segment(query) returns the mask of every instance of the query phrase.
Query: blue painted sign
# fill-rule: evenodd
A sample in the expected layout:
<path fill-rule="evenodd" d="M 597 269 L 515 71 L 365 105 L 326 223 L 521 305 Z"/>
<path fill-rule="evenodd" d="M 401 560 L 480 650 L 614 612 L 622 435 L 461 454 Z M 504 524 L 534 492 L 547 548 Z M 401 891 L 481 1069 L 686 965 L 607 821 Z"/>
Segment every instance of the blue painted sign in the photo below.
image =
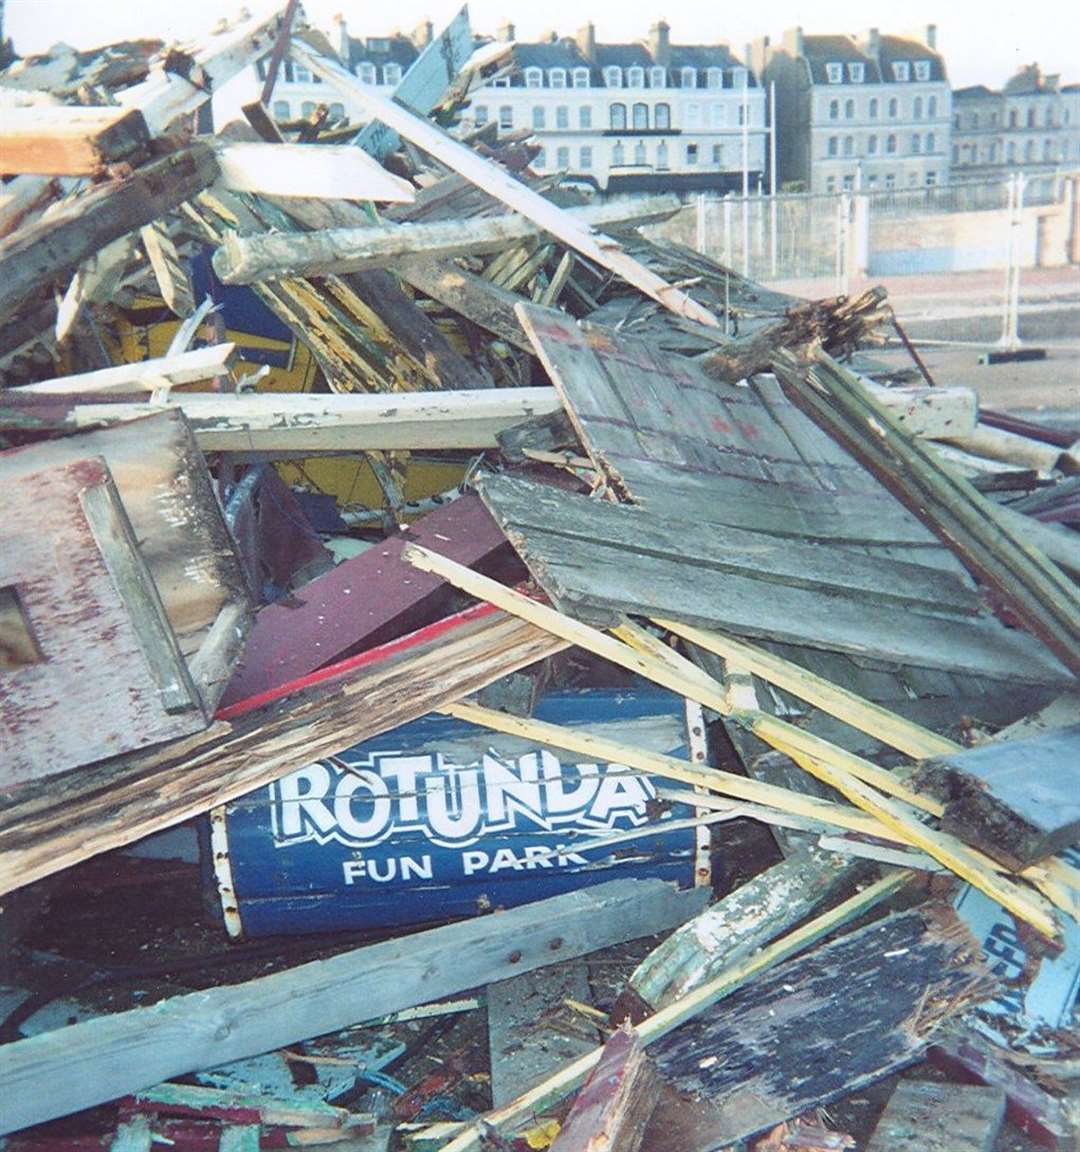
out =
<path fill-rule="evenodd" d="M 429 716 L 307 766 L 226 806 L 223 842 L 215 843 L 219 866 L 226 860 L 244 935 L 405 926 L 517 905 L 622 876 L 658 876 L 689 886 L 694 881 L 694 829 L 657 832 L 616 844 L 596 845 L 604 837 L 693 815 L 691 809 L 662 805 L 657 796 L 658 781 L 624 765 L 595 762 L 446 717 Z M 548 695 L 535 710 L 538 719 L 587 730 L 640 747 L 686 756 L 684 701 L 665 691 L 592 691 Z"/>

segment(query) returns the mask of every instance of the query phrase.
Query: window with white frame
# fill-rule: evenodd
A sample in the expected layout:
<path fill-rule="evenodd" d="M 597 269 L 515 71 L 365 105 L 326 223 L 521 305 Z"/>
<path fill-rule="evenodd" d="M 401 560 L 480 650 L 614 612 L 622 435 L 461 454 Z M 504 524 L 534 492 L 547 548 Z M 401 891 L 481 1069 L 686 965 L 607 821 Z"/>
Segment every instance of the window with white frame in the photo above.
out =
<path fill-rule="evenodd" d="M 836 62 L 830 62 L 826 64 L 827 81 L 831 84 L 839 84 L 843 82 L 843 67 L 842 63 Z"/>
<path fill-rule="evenodd" d="M 723 88 L 723 80 L 722 69 L 714 67 L 706 69 L 706 87 L 712 89 Z"/>
<path fill-rule="evenodd" d="M 654 109 L 654 126 L 658 129 L 670 129 L 671 125 L 670 109 L 670 105 L 666 103 L 658 103 Z"/>
<path fill-rule="evenodd" d="M 570 164 L 570 154 L 569 147 L 565 146 L 559 146 L 556 152 L 556 167 L 560 169 L 568 169 Z"/>
<path fill-rule="evenodd" d="M 851 174 L 844 174 L 842 181 L 842 186 L 845 191 L 851 191 L 854 186 L 854 176 Z"/>
<path fill-rule="evenodd" d="M 345 111 L 343 103 L 339 102 L 334 102 L 329 105 L 328 114 L 333 121 L 344 120 L 345 116 Z"/>
<path fill-rule="evenodd" d="M 906 82 L 910 80 L 910 63 L 906 61 L 895 61 L 892 65 L 892 71 L 894 80 L 898 82 Z"/>
<path fill-rule="evenodd" d="M 635 103 L 632 108 L 632 126 L 634 130 L 639 131 L 647 130 L 649 126 L 648 111 L 648 106 L 644 103 Z"/>
<path fill-rule="evenodd" d="M 400 83 L 402 76 L 402 69 L 400 65 L 396 63 L 387 63 L 383 69 L 384 83 L 389 86 L 395 86 Z"/>
<path fill-rule="evenodd" d="M 686 126 L 695 128 L 700 126 L 701 120 L 701 108 L 699 104 L 695 103 L 690 103 L 685 106 L 686 120 Z"/>
<path fill-rule="evenodd" d="M 543 85 L 543 72 L 541 68 L 537 67 L 529 67 L 525 69 L 524 75 L 526 88 L 541 88 Z"/>
<path fill-rule="evenodd" d="M 829 101 L 828 114 L 830 120 L 835 120 L 839 118 L 839 110 L 840 106 L 839 101 L 834 99 Z"/>
<path fill-rule="evenodd" d="M 296 63 L 292 63 L 293 80 L 298 83 L 312 83 L 312 73 L 307 67 Z"/>
<path fill-rule="evenodd" d="M 617 141 L 612 148 L 612 158 L 611 163 L 614 168 L 625 165 L 625 151 L 622 141 Z"/>
<path fill-rule="evenodd" d="M 658 143 L 656 155 L 656 166 L 658 170 L 667 170 L 669 167 L 669 151 L 667 142 L 662 140 Z"/>
<path fill-rule="evenodd" d="M 478 126 L 482 126 L 488 123 L 489 117 L 489 108 L 485 105 L 476 105 L 473 109 L 474 123 Z"/>
<path fill-rule="evenodd" d="M 850 62 L 848 65 L 848 78 L 850 83 L 863 83 L 865 78 L 865 65 L 861 62 Z"/>
<path fill-rule="evenodd" d="M 1007 145 L 1006 153 L 1007 157 L 1007 163 L 1012 164 L 1016 162 L 1016 146 L 1015 142 L 1009 141 Z"/>
<path fill-rule="evenodd" d="M 935 186 L 937 183 L 937 173 L 934 171 L 927 171 L 925 178 L 925 182 L 926 186 Z"/>
<path fill-rule="evenodd" d="M 740 90 L 748 85 L 749 81 L 749 73 L 747 69 L 742 67 L 732 69 L 733 88 Z"/>
<path fill-rule="evenodd" d="M 922 141 L 920 135 L 917 133 L 913 133 L 911 139 L 911 150 L 912 154 L 919 154 L 921 151 Z"/>
<path fill-rule="evenodd" d="M 650 69 L 650 86 L 653 88 L 662 88 L 666 86 L 666 73 L 664 68 L 660 66 L 655 66 Z"/>
<path fill-rule="evenodd" d="M 631 88 L 640 88 L 644 87 L 645 81 L 645 73 L 644 68 L 637 66 L 633 66 L 627 69 L 627 86 Z"/>
<path fill-rule="evenodd" d="M 871 156 L 876 156 L 878 152 L 878 139 L 877 135 L 869 135 L 867 142 L 867 153 Z"/>
<path fill-rule="evenodd" d="M 580 129 L 592 129 L 592 107 L 589 105 L 584 105 L 579 108 L 578 120 Z"/>
<path fill-rule="evenodd" d="M 511 87 L 511 79 L 509 75 L 503 75 L 495 78 L 490 82 L 492 87 Z"/>
<path fill-rule="evenodd" d="M 923 98 L 920 96 L 915 96 L 913 103 L 912 114 L 914 119 L 922 119 L 923 115 Z"/>
<path fill-rule="evenodd" d="M 851 157 L 854 153 L 854 140 L 852 136 L 849 135 L 844 138 L 843 145 L 843 153 L 845 157 Z"/>
<path fill-rule="evenodd" d="M 273 103 L 273 115 L 276 121 L 288 121 L 291 117 L 291 109 L 288 101 L 278 100 Z"/>
<path fill-rule="evenodd" d="M 626 106 L 621 103 L 615 103 L 610 106 L 609 115 L 609 122 L 611 130 L 625 130 L 627 125 Z"/>
<path fill-rule="evenodd" d="M 931 76 L 931 68 L 930 61 L 926 60 L 915 61 L 914 67 L 915 79 L 921 82 L 926 82 L 930 80 Z"/>
<path fill-rule="evenodd" d="M 897 151 L 897 138 L 895 134 L 889 134 L 886 141 L 886 153 L 890 155 L 895 155 Z"/>
<path fill-rule="evenodd" d="M 357 70 L 359 79 L 362 84 L 369 85 L 376 85 L 376 69 L 375 65 L 369 62 L 364 62 L 359 64 Z"/>
<path fill-rule="evenodd" d="M 723 145 L 720 143 L 714 143 L 712 147 L 712 163 L 719 167 L 723 167 Z"/>
<path fill-rule="evenodd" d="M 899 103 L 896 97 L 890 99 L 888 105 L 888 116 L 890 119 L 894 119 L 898 118 L 899 112 Z"/>
<path fill-rule="evenodd" d="M 614 88 L 622 87 L 622 71 L 620 67 L 616 66 L 609 66 L 604 68 L 603 73 L 605 87 Z"/>
<path fill-rule="evenodd" d="M 689 67 L 683 67 L 680 72 L 680 82 L 682 88 L 696 88 L 697 84 L 697 74 L 696 69 Z"/>
<path fill-rule="evenodd" d="M 896 178 L 895 173 L 887 173 L 885 177 L 885 185 L 887 189 L 891 189 L 895 188 L 896 182 Z"/>
<path fill-rule="evenodd" d="M 927 135 L 926 142 L 926 151 L 929 153 L 934 153 L 936 149 L 936 139 L 935 134 L 932 132 Z"/>
<path fill-rule="evenodd" d="M 688 142 L 686 145 L 686 165 L 696 165 L 698 161 L 699 148 L 697 142 Z"/>
<path fill-rule="evenodd" d="M 839 145 L 839 138 L 835 136 L 830 136 L 827 141 L 827 155 L 830 157 L 834 157 L 838 155 Z"/>
<path fill-rule="evenodd" d="M 549 86 L 552 88 L 563 88 L 567 87 L 567 77 L 566 70 L 562 68 L 553 68 L 549 70 L 548 76 Z"/>
<path fill-rule="evenodd" d="M 934 95 L 930 95 L 927 100 L 927 114 L 928 118 L 933 119 L 937 117 L 937 97 Z"/>
<path fill-rule="evenodd" d="M 877 119 L 879 114 L 879 102 L 877 96 L 870 99 L 868 106 L 868 116 L 872 119 Z"/>
<path fill-rule="evenodd" d="M 720 128 L 725 126 L 727 121 L 727 106 L 723 103 L 718 101 L 712 103 L 712 123 L 714 128 Z"/>
<path fill-rule="evenodd" d="M 647 162 L 646 146 L 644 141 L 637 141 L 635 145 L 634 158 L 634 164 L 638 166 L 644 166 Z"/>
<path fill-rule="evenodd" d="M 572 84 L 574 88 L 588 88 L 590 85 L 590 72 L 588 68 L 582 67 L 580 68 L 575 68 L 572 73 Z"/>
<path fill-rule="evenodd" d="M 313 116 L 317 107 L 313 101 L 304 101 L 301 106 L 301 116 L 305 118 L 309 118 Z"/>
<path fill-rule="evenodd" d="M 556 128 L 564 130 L 570 128 L 569 117 L 569 107 L 564 105 L 556 107 Z"/>
<path fill-rule="evenodd" d="M 855 115 L 855 102 L 852 98 L 845 101 L 844 115 L 846 119 L 852 119 Z"/>
<path fill-rule="evenodd" d="M 534 105 L 531 111 L 532 129 L 544 129 L 546 117 L 544 105 Z"/>
<path fill-rule="evenodd" d="M 588 170 L 592 168 L 593 160 L 593 152 L 592 147 L 588 145 L 580 146 L 579 153 L 579 167 L 583 170 Z"/>
<path fill-rule="evenodd" d="M 829 193 L 834 193 L 836 189 L 836 177 L 831 175 L 826 179 L 826 191 Z"/>
<path fill-rule="evenodd" d="M 505 130 L 512 129 L 514 125 L 513 107 L 505 105 L 499 107 L 499 116 L 498 118 L 499 128 Z"/>

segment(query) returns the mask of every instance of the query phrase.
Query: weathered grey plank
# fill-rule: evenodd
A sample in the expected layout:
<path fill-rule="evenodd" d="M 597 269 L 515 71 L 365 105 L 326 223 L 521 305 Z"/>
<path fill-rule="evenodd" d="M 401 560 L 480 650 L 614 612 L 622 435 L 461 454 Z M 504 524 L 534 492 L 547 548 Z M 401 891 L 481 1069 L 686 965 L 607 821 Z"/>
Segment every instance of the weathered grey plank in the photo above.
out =
<path fill-rule="evenodd" d="M 990 1152 L 1004 1119 L 1006 1096 L 1002 1088 L 908 1080 L 904 1080 L 897 1086 L 866 1147 L 866 1152 Z"/>
<path fill-rule="evenodd" d="M 492 915 L 480 932 L 475 921 L 460 922 L 396 940 L 390 940 L 243 983 L 172 998 L 150 1007 L 97 1018 L 0 1047 L 0 1095 L 5 1101 L 0 1131 L 6 1133 L 105 1101 L 171 1077 L 267 1051 L 420 1003 L 623 941 L 674 927 L 700 908 L 701 892 L 678 893 L 660 880 L 622 880 Z"/>

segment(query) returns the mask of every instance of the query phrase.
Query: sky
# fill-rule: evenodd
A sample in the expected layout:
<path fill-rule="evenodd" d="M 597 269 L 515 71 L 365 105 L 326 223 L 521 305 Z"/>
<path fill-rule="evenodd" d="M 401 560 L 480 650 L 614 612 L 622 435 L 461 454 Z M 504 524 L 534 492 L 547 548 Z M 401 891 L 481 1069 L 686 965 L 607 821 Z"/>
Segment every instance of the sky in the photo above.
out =
<path fill-rule="evenodd" d="M 856 32 L 875 24 L 885 31 L 900 32 L 930 22 L 938 24 L 938 41 L 954 88 L 979 83 L 999 87 L 1019 65 L 1037 61 L 1046 73 L 1061 72 L 1066 82 L 1080 82 L 1080 3 L 1057 0 L 1028 0 L 1021 6 L 1001 0 L 911 0 L 903 5 L 875 0 L 763 0 L 748 4 L 705 3 L 701 0 L 656 0 L 654 7 L 617 0 L 551 0 L 508 6 L 506 0 L 470 0 L 473 29 L 490 33 L 507 15 L 516 25 L 518 38 L 534 38 L 551 28 L 566 36 L 587 19 L 593 19 L 600 40 L 623 41 L 645 37 L 649 25 L 661 15 L 671 24 L 673 42 L 704 43 L 727 40 L 740 55 L 749 40 L 766 33 L 776 42 L 785 28 L 800 23 L 807 32 Z M 90 47 L 128 37 L 153 36 L 175 41 L 195 37 L 240 8 L 242 0 L 6 0 L 5 31 L 22 55 L 42 51 L 61 39 L 76 47 Z M 439 27 L 450 19 L 462 0 L 398 0 L 388 9 L 351 0 L 304 0 L 310 22 L 329 31 L 333 14 L 342 12 L 354 34 L 384 34 L 399 27 L 406 31 L 426 16 Z M 245 0 L 253 12 L 269 7 L 268 0 Z"/>

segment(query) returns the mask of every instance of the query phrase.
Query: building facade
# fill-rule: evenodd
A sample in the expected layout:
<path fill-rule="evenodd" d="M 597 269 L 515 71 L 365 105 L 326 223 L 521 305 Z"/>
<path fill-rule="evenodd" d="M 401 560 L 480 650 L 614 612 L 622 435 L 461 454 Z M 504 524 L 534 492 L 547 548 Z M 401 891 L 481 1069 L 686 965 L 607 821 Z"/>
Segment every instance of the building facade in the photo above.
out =
<path fill-rule="evenodd" d="M 1042 74 L 1036 63 L 1022 68 L 999 91 L 980 86 L 962 89 L 954 93 L 953 162 L 954 181 L 963 182 L 993 182 L 1017 171 L 1025 174 L 1030 190 L 1049 194 L 1061 173 L 1080 168 L 1080 85 L 1061 85 L 1058 76 Z"/>
<path fill-rule="evenodd" d="M 334 36 L 328 45 L 363 84 L 384 95 L 391 95 L 406 72 L 432 38 L 433 26 L 430 21 L 421 22 L 411 34 L 396 32 L 383 36 L 355 37 L 350 35 L 344 18 L 338 14 L 335 18 Z M 286 58 L 277 78 L 270 104 L 271 115 L 279 124 L 309 118 L 322 103 L 329 106 L 328 124 L 347 121 L 352 124 L 365 122 L 367 114 L 335 89 L 326 85 L 305 67 Z M 265 78 L 266 62 L 262 61 L 256 66 L 260 82 Z"/>
<path fill-rule="evenodd" d="M 944 62 L 936 49 L 936 29 L 931 24 L 918 37 L 883 35 L 874 27 L 859 37 L 844 35 L 805 35 L 800 27 L 787 30 L 778 46 L 763 38 L 752 44 L 751 61 L 766 86 L 775 84 L 779 179 L 781 186 L 818 193 L 857 189 L 870 190 L 907 189 L 948 183 L 951 152 L 951 95 Z"/>
<path fill-rule="evenodd" d="M 724 45 L 672 45 L 667 23 L 655 23 L 647 40 L 639 43 L 598 44 L 593 25 L 588 23 L 572 38 L 549 37 L 537 43 L 516 42 L 512 25 L 500 27 L 498 37 L 512 43 L 509 58 L 488 81 L 471 93 L 471 104 L 466 113 L 477 127 L 495 121 L 503 134 L 527 129 L 542 149 L 531 166 L 538 172 L 563 172 L 604 192 L 741 190 L 744 159 L 751 190 L 757 190 L 765 171 L 767 134 L 765 98 L 756 76 Z"/>

